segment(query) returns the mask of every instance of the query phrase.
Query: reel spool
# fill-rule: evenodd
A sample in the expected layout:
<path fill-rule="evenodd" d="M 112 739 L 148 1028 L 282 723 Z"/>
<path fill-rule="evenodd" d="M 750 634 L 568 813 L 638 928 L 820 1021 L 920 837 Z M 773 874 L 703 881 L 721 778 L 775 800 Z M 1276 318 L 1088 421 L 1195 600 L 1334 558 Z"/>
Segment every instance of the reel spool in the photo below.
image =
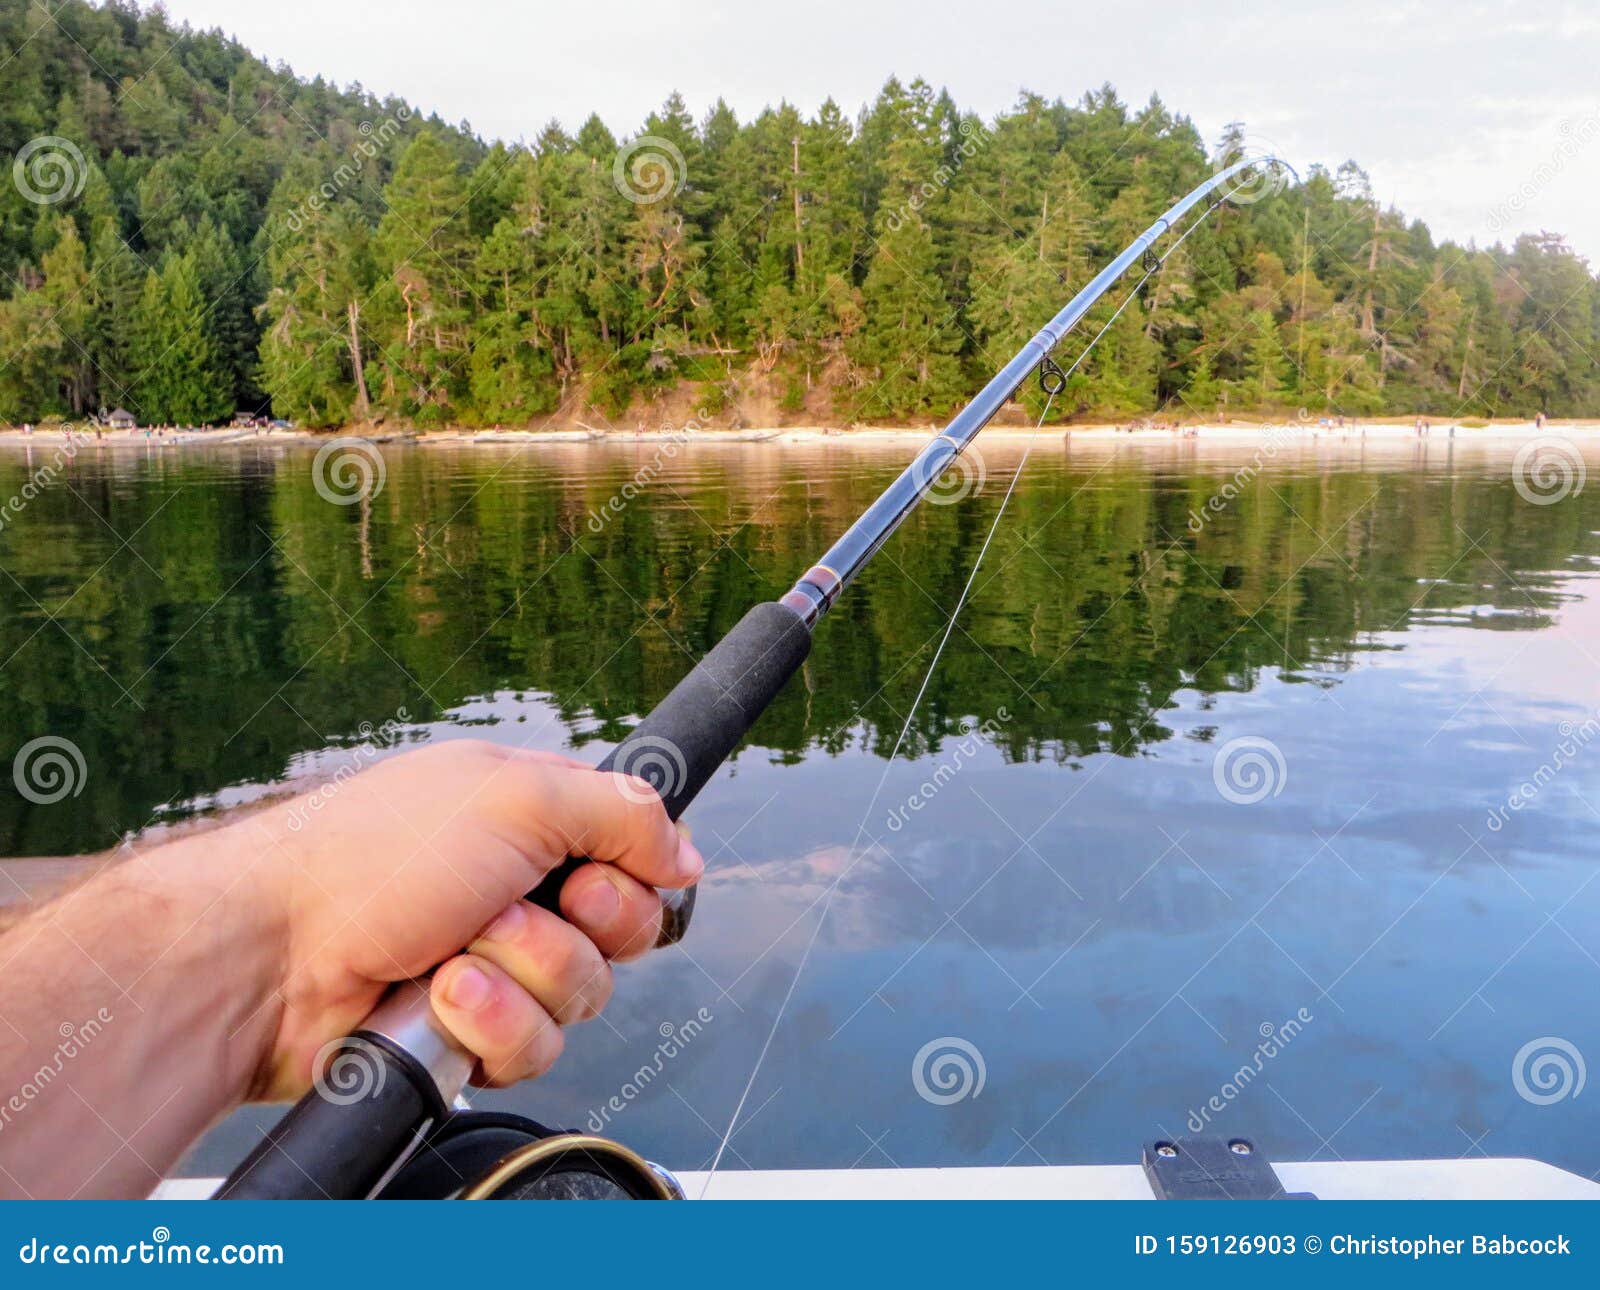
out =
<path fill-rule="evenodd" d="M 507 1113 L 466 1111 L 452 1114 L 423 1143 L 379 1192 L 379 1199 L 535 1200 L 683 1200 L 682 1191 L 673 1175 L 623 1145 L 592 1134 L 551 1129 L 530 1119 Z"/>

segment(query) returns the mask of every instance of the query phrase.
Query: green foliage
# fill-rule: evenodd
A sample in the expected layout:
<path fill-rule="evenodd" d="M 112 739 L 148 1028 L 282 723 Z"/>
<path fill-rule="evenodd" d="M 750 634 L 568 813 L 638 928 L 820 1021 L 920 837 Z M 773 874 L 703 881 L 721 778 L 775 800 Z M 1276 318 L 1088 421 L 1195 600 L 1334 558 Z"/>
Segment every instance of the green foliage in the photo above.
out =
<path fill-rule="evenodd" d="M 107 848 L 162 807 L 243 783 L 273 783 L 304 753 L 382 725 L 402 707 L 418 722 L 504 720 L 554 709 L 567 739 L 620 738 L 753 603 L 776 597 L 901 468 L 892 457 L 793 447 L 753 471 L 747 455 L 689 448 L 669 459 L 624 442 L 587 458 L 584 469 L 509 469 L 499 455 L 387 449 L 385 485 L 362 505 L 332 506 L 319 494 L 312 449 L 291 448 L 270 471 L 241 456 L 235 474 L 188 452 L 146 466 L 124 454 L 82 452 L 0 532 L 0 656 L 9 659 L 0 746 L 9 756 L 43 729 L 73 740 L 95 768 L 74 811 L 0 792 L 0 846 L 6 854 L 63 854 Z M 1071 453 L 1037 455 L 1021 479 L 983 565 L 1003 572 L 974 595 L 916 713 L 900 754 L 916 757 L 994 717 L 1008 759 L 1073 761 L 1092 754 L 1140 755 L 1174 736 L 1166 710 L 1201 694 L 1252 689 L 1268 668 L 1290 680 L 1332 677 L 1443 618 L 1481 632 L 1534 631 L 1569 608 L 1570 572 L 1600 557 L 1600 490 L 1589 487 L 1555 507 L 1519 502 L 1509 470 L 1470 466 L 1447 478 L 1405 456 L 1332 455 L 1314 471 L 1280 461 L 1248 479 L 1223 460 L 1184 465 L 1079 444 Z M 785 687 L 751 733 L 753 760 L 863 747 L 888 757 L 923 682 L 930 648 L 984 547 L 1016 456 L 1002 447 L 983 490 L 959 506 L 921 506 L 819 628 L 805 682 Z M 0 454 L 0 497 L 18 496 L 40 463 Z M 627 488 L 635 495 L 596 531 L 585 521 Z M 639 470 L 653 459 L 665 475 L 641 489 Z"/>
<path fill-rule="evenodd" d="M 347 336 L 345 303 L 366 300 L 365 242 L 386 208 L 383 190 L 407 142 L 425 128 L 405 104 L 302 80 L 269 66 L 220 33 L 174 26 L 159 7 L 143 12 L 126 0 L 95 6 L 76 0 L 44 7 L 35 0 L 0 0 L 0 61 L 6 64 L 6 92 L 0 108 L 0 149 L 9 159 L 31 141 L 54 135 L 71 146 L 50 149 L 69 163 L 58 201 L 34 202 L 14 182 L 0 184 L 0 264 L 8 297 L 0 300 L 0 418 L 40 421 L 125 406 L 145 421 L 209 422 L 268 406 L 313 424 L 336 424 L 361 413 L 356 372 L 329 340 Z M 441 129 L 463 163 L 484 151 L 471 137 Z M 310 224 L 325 222 L 319 246 Z"/>
<path fill-rule="evenodd" d="M 924 82 L 891 80 L 853 122 L 831 99 L 809 119 L 786 103 L 743 122 L 720 100 L 698 123 L 676 94 L 623 145 L 593 116 L 572 136 L 553 123 L 529 146 L 484 143 L 404 105 L 273 69 L 221 34 L 173 26 L 162 10 L 65 0 L 47 17 L 34 0 L 0 0 L 0 58 L 8 72 L 0 138 L 9 156 L 43 135 L 65 139 L 83 156 L 63 201 L 39 205 L 14 184 L 0 186 L 0 418 L 76 417 L 121 403 L 147 420 L 223 418 L 240 406 L 323 427 L 383 419 L 420 425 L 525 423 L 543 416 L 615 415 L 705 382 L 710 359 L 726 416 L 742 417 L 741 398 L 808 418 L 905 420 L 943 416 L 961 403 L 1104 263 L 1212 167 L 1193 124 L 1155 99 L 1133 110 L 1106 85 L 1073 105 L 1024 93 L 1013 109 L 985 123 Z M 1114 323 L 1115 290 L 1061 348 L 1064 367 L 1103 325 L 1107 335 L 1051 406 L 1052 418 L 1259 411 L 1600 416 L 1600 371 L 1593 362 L 1600 288 L 1586 263 L 1551 234 L 1484 249 L 1435 243 L 1425 227 L 1376 202 L 1363 171 L 1349 162 L 1289 190 L 1218 210 L 1168 261 Z M 171 346 L 182 368 L 151 371 Z"/>
<path fill-rule="evenodd" d="M 139 375 L 135 393 L 136 413 L 147 422 L 200 426 L 226 418 L 232 409 L 231 381 L 207 318 L 207 306 L 202 294 L 196 252 L 192 250 L 180 256 L 169 255 L 160 274 L 149 272 L 138 302 L 137 323 L 131 346 L 131 360 Z"/>

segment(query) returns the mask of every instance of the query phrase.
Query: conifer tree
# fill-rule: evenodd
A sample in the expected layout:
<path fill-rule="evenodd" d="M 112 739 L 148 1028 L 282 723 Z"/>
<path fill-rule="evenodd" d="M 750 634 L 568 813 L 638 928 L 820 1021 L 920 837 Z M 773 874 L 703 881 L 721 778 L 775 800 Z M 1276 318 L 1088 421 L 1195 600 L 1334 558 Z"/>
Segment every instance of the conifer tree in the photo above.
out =
<path fill-rule="evenodd" d="M 139 416 L 145 421 L 202 427 L 228 418 L 233 406 L 231 374 L 216 349 L 206 323 L 207 307 L 193 256 L 169 254 L 159 274 L 153 270 L 148 273 L 137 305 L 131 357 Z"/>
<path fill-rule="evenodd" d="M 1126 242 L 1248 136 L 1236 121 L 1215 148 L 1158 96 L 1134 108 L 1107 84 L 1072 103 L 1027 93 L 994 119 L 978 118 L 934 85 L 891 78 L 858 115 L 829 99 L 812 113 L 781 102 L 741 117 L 718 99 L 698 117 L 677 93 L 621 141 L 594 115 L 571 132 L 552 122 L 529 144 L 485 141 L 390 99 L 275 69 L 217 33 L 177 30 L 161 11 L 53 0 L 52 17 L 0 0 L 0 51 L 7 61 L 0 129 L 11 141 L 63 138 L 60 193 L 0 184 L 0 418 L 37 421 L 126 406 L 150 420 L 213 420 L 241 406 L 328 428 L 383 417 L 396 424 L 648 421 L 678 393 L 735 421 L 753 407 L 827 421 L 937 417 L 952 409 Z M 1356 163 L 1312 168 L 1288 191 L 1218 208 L 1153 277 L 1053 407 L 1058 418 L 1128 417 L 1204 408 L 1475 416 L 1600 416 L 1600 286 L 1591 267 L 1553 234 L 1482 248 L 1435 241 L 1423 224 L 1377 202 L 1365 173 Z M 638 142 L 662 191 L 629 193 Z M 1079 343 L 1112 316 L 1116 292 L 1085 320 Z"/>
<path fill-rule="evenodd" d="M 407 148 L 383 194 L 387 209 L 376 230 L 373 246 L 377 288 L 371 313 L 382 367 L 382 400 L 388 409 L 427 425 L 445 424 L 460 413 L 459 403 L 468 386 L 467 361 L 473 313 L 473 246 L 467 227 L 467 191 L 456 158 L 436 132 L 424 131 Z"/>

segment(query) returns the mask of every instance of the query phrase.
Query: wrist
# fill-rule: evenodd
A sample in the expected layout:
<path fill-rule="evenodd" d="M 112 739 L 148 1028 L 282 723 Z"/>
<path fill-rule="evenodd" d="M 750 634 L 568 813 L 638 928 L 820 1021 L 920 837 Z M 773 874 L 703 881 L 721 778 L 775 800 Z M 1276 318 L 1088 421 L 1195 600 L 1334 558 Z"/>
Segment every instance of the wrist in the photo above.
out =
<path fill-rule="evenodd" d="M 12 1088 L 39 1071 L 64 1074 L 71 1060 L 70 1079 L 38 1081 L 37 1109 L 4 1125 L 8 1151 L 35 1162 L 28 1189 L 39 1195 L 144 1195 L 202 1132 L 246 1097 L 266 1059 L 278 1021 L 277 972 L 282 959 L 279 907 L 232 848 L 217 846 L 221 832 L 135 853 L 34 912 L 8 934 L 0 952 L 10 973 L 6 1012 L 8 1042 L 0 1047 L 0 1074 Z M 0 1195 L 16 1183 L 0 1170 Z M 92 1043 L 93 1059 L 77 1058 Z"/>
<path fill-rule="evenodd" d="M 153 926 L 163 928 L 168 938 L 151 973 L 163 978 L 158 997 L 188 996 L 204 1014 L 219 1091 L 230 1106 L 247 1099 L 268 1064 L 281 1015 L 287 926 L 286 902 L 256 853 L 240 842 L 234 828 L 224 828 L 167 844 L 112 871 L 132 911 L 150 907 Z"/>

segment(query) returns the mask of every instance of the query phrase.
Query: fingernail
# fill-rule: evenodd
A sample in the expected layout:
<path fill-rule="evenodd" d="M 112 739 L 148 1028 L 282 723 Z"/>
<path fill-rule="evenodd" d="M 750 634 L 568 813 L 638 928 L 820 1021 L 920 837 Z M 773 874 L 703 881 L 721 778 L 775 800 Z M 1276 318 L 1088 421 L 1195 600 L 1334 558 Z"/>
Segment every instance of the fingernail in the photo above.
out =
<path fill-rule="evenodd" d="M 696 846 L 686 838 L 680 838 L 677 862 L 679 876 L 687 883 L 697 880 L 704 870 L 704 858 Z"/>
<path fill-rule="evenodd" d="M 591 881 L 583 885 L 573 898 L 573 913 L 576 920 L 584 926 L 598 930 L 608 928 L 619 916 L 621 905 L 620 894 L 611 881 L 603 878 L 598 881 Z"/>
<path fill-rule="evenodd" d="M 448 1003 L 466 1011 L 476 1011 L 487 1003 L 492 993 L 492 984 L 487 976 L 478 968 L 470 964 L 455 971 L 446 985 L 445 996 Z"/>
<path fill-rule="evenodd" d="M 509 906 L 490 923 L 481 934 L 480 939 L 501 942 L 511 942 L 517 939 L 526 921 L 526 909 L 520 901 Z"/>

